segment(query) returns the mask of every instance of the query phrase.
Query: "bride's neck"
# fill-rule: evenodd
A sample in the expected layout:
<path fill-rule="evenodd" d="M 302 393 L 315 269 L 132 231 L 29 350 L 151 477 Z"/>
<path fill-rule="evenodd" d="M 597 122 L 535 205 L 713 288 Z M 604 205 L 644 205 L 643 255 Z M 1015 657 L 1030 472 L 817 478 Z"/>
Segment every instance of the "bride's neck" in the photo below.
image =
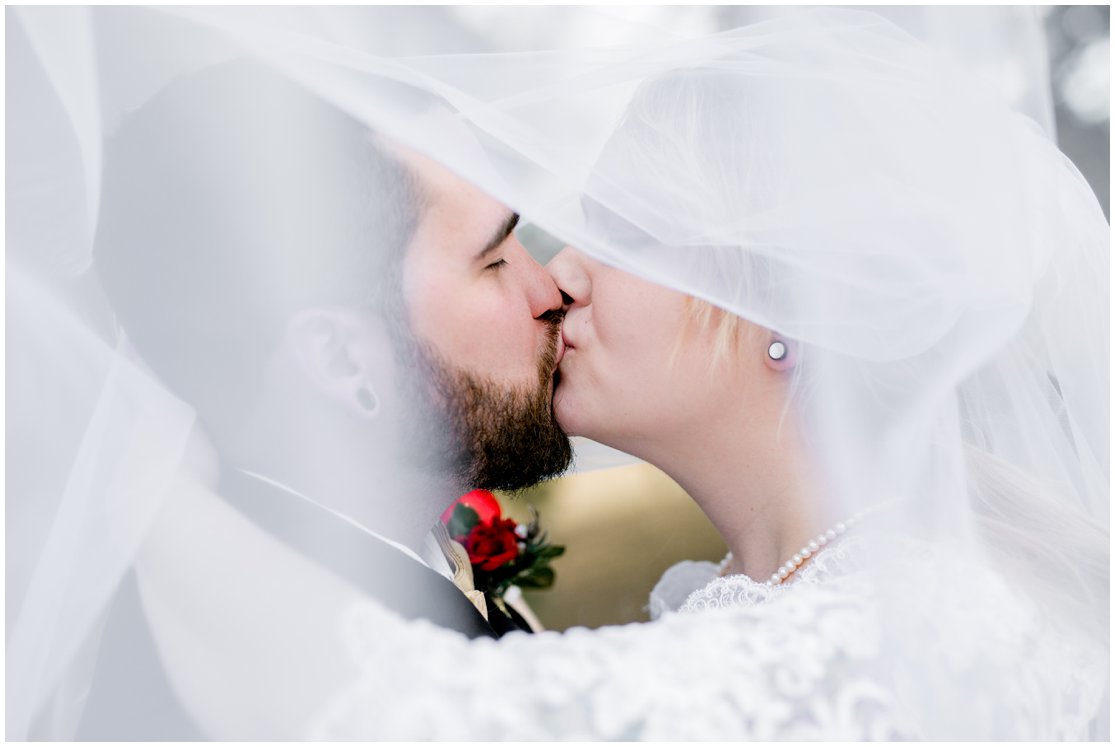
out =
<path fill-rule="evenodd" d="M 753 412 L 736 420 L 724 418 L 711 422 L 706 421 L 689 433 L 677 432 L 661 443 L 656 455 L 645 457 L 672 477 L 694 499 L 725 540 L 734 558 L 727 572 L 743 573 L 756 580 L 765 580 L 824 527 L 814 482 L 797 432 L 788 418 L 755 418 Z"/>

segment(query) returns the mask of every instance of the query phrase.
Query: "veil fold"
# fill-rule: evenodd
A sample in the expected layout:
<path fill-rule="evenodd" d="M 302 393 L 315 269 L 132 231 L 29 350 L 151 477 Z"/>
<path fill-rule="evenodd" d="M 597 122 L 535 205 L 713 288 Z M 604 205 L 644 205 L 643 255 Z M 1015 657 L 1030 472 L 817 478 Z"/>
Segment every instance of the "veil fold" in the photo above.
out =
<path fill-rule="evenodd" d="M 884 528 L 946 547 L 963 566 L 997 569 L 1082 651 L 1108 651 L 1109 580 L 1108 225 L 1091 189 L 1054 143 L 1046 79 L 1037 20 L 1010 8 L 1008 43 L 982 46 L 928 13 L 913 36 L 874 13 L 833 9 L 795 12 L 719 33 L 695 35 L 571 9 L 551 9 L 527 40 L 476 30 L 530 15 L 535 9 L 283 8 L 23 8 L 8 13 L 8 638 L 8 738 L 71 738 L 80 722 L 104 613 L 119 582 L 132 569 L 178 480 L 197 473 L 195 411 L 151 372 L 120 331 L 90 264 L 101 209 L 104 144 L 134 112 L 177 81 L 227 60 L 252 58 L 359 123 L 435 159 L 523 215 L 524 220 L 605 263 L 694 296 L 799 342 L 804 362 L 794 392 L 825 485 L 832 521 L 885 502 Z M 919 628 L 903 614 L 917 591 L 886 575 L 886 556 L 877 558 L 895 658 L 917 639 Z M 315 640 L 337 635 L 309 602 L 275 623 L 311 657 Z M 544 44 L 547 18 L 569 30 L 584 16 L 597 20 L 606 45 Z M 253 677 L 254 653 L 227 661 L 262 703 L 283 687 L 278 678 Z M 945 718 L 955 699 L 937 700 L 927 677 L 919 719 Z M 328 693 L 339 673 L 323 666 L 298 687 Z M 187 619 L 188 635 L 204 636 L 206 623 Z M 961 65 L 978 49 L 981 75 Z M 952 40 L 934 49 L 914 38 Z M 972 687 L 994 686 L 977 671 Z"/>

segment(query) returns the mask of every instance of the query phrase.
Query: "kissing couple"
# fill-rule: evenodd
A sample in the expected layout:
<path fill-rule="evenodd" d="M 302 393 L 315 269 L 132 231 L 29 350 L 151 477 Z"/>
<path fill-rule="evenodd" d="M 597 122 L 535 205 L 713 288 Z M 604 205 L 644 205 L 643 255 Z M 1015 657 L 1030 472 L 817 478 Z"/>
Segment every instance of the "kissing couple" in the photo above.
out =
<path fill-rule="evenodd" d="M 28 353 L 90 362 L 94 406 L 73 415 L 83 435 L 43 557 L 69 559 L 35 569 L 15 637 L 18 737 L 98 739 L 927 739 L 1096 738 L 1107 701 L 1107 434 L 1093 413 L 1105 402 L 1106 221 L 1089 187 L 1048 137 L 925 46 L 870 12 L 812 11 L 708 37 L 571 58 L 551 53 L 398 58 L 322 44 L 229 17 L 222 33 L 172 12 L 151 35 L 214 45 L 156 87 L 104 85 L 95 199 L 84 325 L 59 312 L 29 321 Z M 472 587 L 467 556 L 434 525 L 456 497 L 474 488 L 516 491 L 563 473 L 573 461 L 572 434 L 656 464 L 687 491 L 731 548 L 724 562 L 679 564 L 655 588 L 651 623 L 530 634 L 522 618 Z M 97 17 L 104 75 L 176 46 L 128 43 L 145 14 L 115 9 Z M 518 240 L 521 218 L 567 243 L 543 268 Z M 45 244 L 28 244 L 15 273 L 35 296 Z M 45 37 L 30 13 L 15 28 L 29 51 Z M 19 103 L 49 114 L 52 98 L 28 95 Z M 67 134 L 26 128 L 29 144 Z"/>

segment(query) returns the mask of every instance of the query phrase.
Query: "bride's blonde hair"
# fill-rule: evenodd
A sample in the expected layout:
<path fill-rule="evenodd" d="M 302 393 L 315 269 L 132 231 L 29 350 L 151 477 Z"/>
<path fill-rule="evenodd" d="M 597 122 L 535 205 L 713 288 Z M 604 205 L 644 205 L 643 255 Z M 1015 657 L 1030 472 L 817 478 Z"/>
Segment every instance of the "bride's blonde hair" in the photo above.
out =
<path fill-rule="evenodd" d="M 715 372 L 720 364 L 741 352 L 741 345 L 748 336 L 755 333 L 756 327 L 745 322 L 742 318 L 711 303 L 692 296 L 687 296 L 684 309 L 685 321 L 672 349 L 669 365 L 673 366 L 682 351 L 684 340 L 691 335 L 712 332 L 714 341 L 713 353 L 709 365 L 710 373 Z"/>

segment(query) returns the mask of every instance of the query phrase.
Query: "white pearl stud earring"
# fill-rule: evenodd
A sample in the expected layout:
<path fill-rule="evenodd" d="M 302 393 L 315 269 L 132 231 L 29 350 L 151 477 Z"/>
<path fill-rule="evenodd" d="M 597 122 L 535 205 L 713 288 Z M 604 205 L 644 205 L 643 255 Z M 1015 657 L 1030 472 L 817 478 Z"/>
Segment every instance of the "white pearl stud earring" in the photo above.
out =
<path fill-rule="evenodd" d="M 769 345 L 768 352 L 769 358 L 775 361 L 781 361 L 786 355 L 787 350 L 784 343 L 776 340 Z"/>

